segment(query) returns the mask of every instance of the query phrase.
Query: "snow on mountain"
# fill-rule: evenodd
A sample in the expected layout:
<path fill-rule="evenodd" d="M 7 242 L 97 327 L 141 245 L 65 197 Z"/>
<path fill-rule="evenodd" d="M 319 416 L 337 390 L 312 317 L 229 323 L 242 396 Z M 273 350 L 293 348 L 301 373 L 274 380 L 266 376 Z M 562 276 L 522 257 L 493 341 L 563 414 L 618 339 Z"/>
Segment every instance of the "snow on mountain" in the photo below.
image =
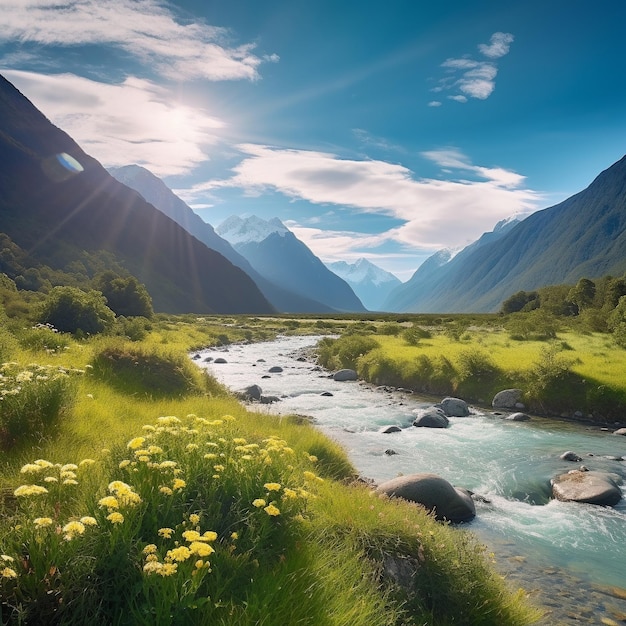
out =
<path fill-rule="evenodd" d="M 366 307 L 371 310 L 379 310 L 390 291 L 402 283 L 397 277 L 363 258 L 359 258 L 353 265 L 343 261 L 334 262 L 326 264 L 329 269 L 347 282 Z"/>
<path fill-rule="evenodd" d="M 281 237 L 290 232 L 277 217 L 266 221 L 254 215 L 246 217 L 233 215 L 220 224 L 216 229 L 219 235 L 230 242 L 233 246 L 250 243 L 260 243 L 273 233 L 278 233 Z"/>

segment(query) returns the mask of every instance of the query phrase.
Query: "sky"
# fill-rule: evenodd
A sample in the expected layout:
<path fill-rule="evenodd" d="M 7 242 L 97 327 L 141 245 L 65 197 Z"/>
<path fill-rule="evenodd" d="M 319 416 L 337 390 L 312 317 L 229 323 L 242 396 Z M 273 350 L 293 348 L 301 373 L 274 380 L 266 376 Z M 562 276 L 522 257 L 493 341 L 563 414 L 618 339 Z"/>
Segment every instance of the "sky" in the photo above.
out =
<path fill-rule="evenodd" d="M 0 0 L 0 72 L 44 113 L 106 167 L 140 164 L 159 176 L 207 222 L 215 227 L 232 214 L 279 218 L 324 261 L 367 259 L 406 281 L 427 257 L 442 248 L 461 249 L 506 218 L 521 217 L 555 204 L 585 188 L 599 173 L 626 154 L 626 2 L 622 0 L 527 0 L 518 3 L 487 0 L 93 0 Z"/>

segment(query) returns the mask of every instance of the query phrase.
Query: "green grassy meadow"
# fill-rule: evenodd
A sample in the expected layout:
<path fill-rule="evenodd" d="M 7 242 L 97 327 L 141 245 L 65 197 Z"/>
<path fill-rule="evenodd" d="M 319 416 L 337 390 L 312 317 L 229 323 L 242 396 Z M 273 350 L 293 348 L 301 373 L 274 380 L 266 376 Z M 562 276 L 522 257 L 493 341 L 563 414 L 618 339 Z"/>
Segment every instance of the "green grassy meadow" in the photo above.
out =
<path fill-rule="evenodd" d="M 187 316 L 155 318 L 146 337 L 139 342 L 109 335 L 79 339 L 13 323 L 0 331 L 3 364 L 0 411 L 0 612 L 2 624 L 198 624 L 282 626 L 286 624 L 337 625 L 517 625 L 534 623 L 539 615 L 521 590 L 512 590 L 492 568 L 491 558 L 470 534 L 435 521 L 415 504 L 376 498 L 360 481 L 342 449 L 301 418 L 278 418 L 249 411 L 188 359 L 189 351 L 230 342 L 269 339 L 279 332 L 341 332 L 362 324 L 351 320 L 323 321 L 313 319 L 197 318 Z M 402 563 L 410 574 L 398 581 L 392 564 Z M 33 415 L 25 424 L 20 415 Z"/>

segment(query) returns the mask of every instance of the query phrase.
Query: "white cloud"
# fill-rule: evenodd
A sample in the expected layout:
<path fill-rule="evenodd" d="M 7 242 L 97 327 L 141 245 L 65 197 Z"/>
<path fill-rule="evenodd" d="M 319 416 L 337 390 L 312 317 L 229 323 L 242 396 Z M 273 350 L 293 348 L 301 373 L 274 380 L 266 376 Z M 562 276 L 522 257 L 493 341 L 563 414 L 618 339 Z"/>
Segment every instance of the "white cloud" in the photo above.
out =
<path fill-rule="evenodd" d="M 188 172 L 209 158 L 206 148 L 215 143 L 224 122 L 199 109 L 193 109 L 175 101 L 167 90 L 149 81 L 130 77 L 120 84 L 106 84 L 69 74 L 47 75 L 4 69 L 2 73 L 54 123 L 70 134 L 85 151 L 108 167 L 135 163 L 144 166 L 158 176 L 181 174 Z"/>
<path fill-rule="evenodd" d="M 430 101 L 428 104 L 429 107 L 439 107 L 443 104 L 439 101 Z"/>
<path fill-rule="evenodd" d="M 537 193 L 522 186 L 524 177 L 504 169 L 475 166 L 459 151 L 452 150 L 429 152 L 424 155 L 442 166 L 470 172 L 479 180 L 470 181 L 460 178 L 456 180 L 418 179 L 407 167 L 382 161 L 341 159 L 335 154 L 248 144 L 239 147 L 246 156 L 233 170 L 233 175 L 230 179 L 210 181 L 193 187 L 185 195 L 201 200 L 205 193 L 226 187 L 236 187 L 261 193 L 277 191 L 290 198 L 301 199 L 320 205 L 333 205 L 345 212 L 360 211 L 394 217 L 405 224 L 380 235 L 384 239 L 392 239 L 415 248 L 434 250 L 444 247 L 457 247 L 465 245 L 492 228 L 500 220 L 515 214 L 526 214 L 536 209 L 540 199 Z"/>
<path fill-rule="evenodd" d="M 48 46 L 108 45 L 124 51 L 165 76 L 176 79 L 187 78 L 203 78 L 211 80 L 258 79 L 257 69 L 263 59 L 253 54 L 254 44 L 228 47 L 228 30 L 177 16 L 167 3 L 156 0 L 27 0 L 0 0 L 0 42 L 33 43 Z M 271 61 L 279 60 L 275 54 L 266 58 Z"/>
<path fill-rule="evenodd" d="M 449 58 L 440 65 L 446 70 L 447 75 L 441 78 L 431 91 L 439 93 L 443 91 L 459 91 L 447 98 L 464 104 L 471 98 L 485 100 L 492 94 L 495 88 L 495 81 L 498 71 L 495 61 L 509 52 L 510 45 L 514 39 L 513 34 L 497 32 L 492 35 L 490 45 L 480 44 L 479 48 L 482 54 L 493 60 L 487 61 L 474 59 L 467 55 L 460 58 Z"/>
<path fill-rule="evenodd" d="M 499 58 L 509 53 L 510 45 L 514 40 L 514 36 L 509 33 L 497 32 L 492 34 L 489 45 L 485 44 L 479 44 L 478 48 L 482 54 L 490 58 Z"/>

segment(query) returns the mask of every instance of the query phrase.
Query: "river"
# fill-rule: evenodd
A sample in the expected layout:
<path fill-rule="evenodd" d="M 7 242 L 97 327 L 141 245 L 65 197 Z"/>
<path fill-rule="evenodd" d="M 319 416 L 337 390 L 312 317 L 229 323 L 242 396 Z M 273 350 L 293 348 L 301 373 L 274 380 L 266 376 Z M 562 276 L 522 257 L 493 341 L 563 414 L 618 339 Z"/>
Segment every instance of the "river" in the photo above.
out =
<path fill-rule="evenodd" d="M 530 591 L 532 600 L 549 610 L 545 624 L 626 624 L 626 498 L 613 508 L 561 502 L 550 498 L 549 479 L 582 465 L 561 460 L 559 456 L 568 449 L 578 453 L 587 469 L 614 472 L 626 479 L 626 462 L 614 459 L 626 456 L 626 438 L 589 426 L 536 417 L 528 422 L 508 422 L 488 411 L 473 408 L 471 417 L 451 418 L 448 429 L 412 428 L 413 409 L 432 405 L 433 399 L 376 388 L 357 382 L 337 382 L 328 378 L 328 372 L 316 371 L 312 363 L 296 359 L 299 350 L 315 344 L 319 337 L 291 336 L 264 343 L 238 345 L 202 351 L 197 362 L 231 390 L 239 390 L 257 383 L 265 396 L 280 396 L 280 402 L 260 406 L 260 410 L 278 414 L 300 414 L 313 417 L 319 429 L 343 445 L 358 473 L 378 483 L 402 473 L 435 472 L 456 486 L 465 487 L 485 498 L 476 502 L 477 518 L 462 526 L 474 532 L 496 555 L 496 566 L 515 585 Z M 401 433 L 381 434 L 381 427 L 393 424 L 402 427 Z M 283 367 L 282 373 L 268 373 L 271 366 Z M 227 363 L 213 363 L 218 356 Z"/>

